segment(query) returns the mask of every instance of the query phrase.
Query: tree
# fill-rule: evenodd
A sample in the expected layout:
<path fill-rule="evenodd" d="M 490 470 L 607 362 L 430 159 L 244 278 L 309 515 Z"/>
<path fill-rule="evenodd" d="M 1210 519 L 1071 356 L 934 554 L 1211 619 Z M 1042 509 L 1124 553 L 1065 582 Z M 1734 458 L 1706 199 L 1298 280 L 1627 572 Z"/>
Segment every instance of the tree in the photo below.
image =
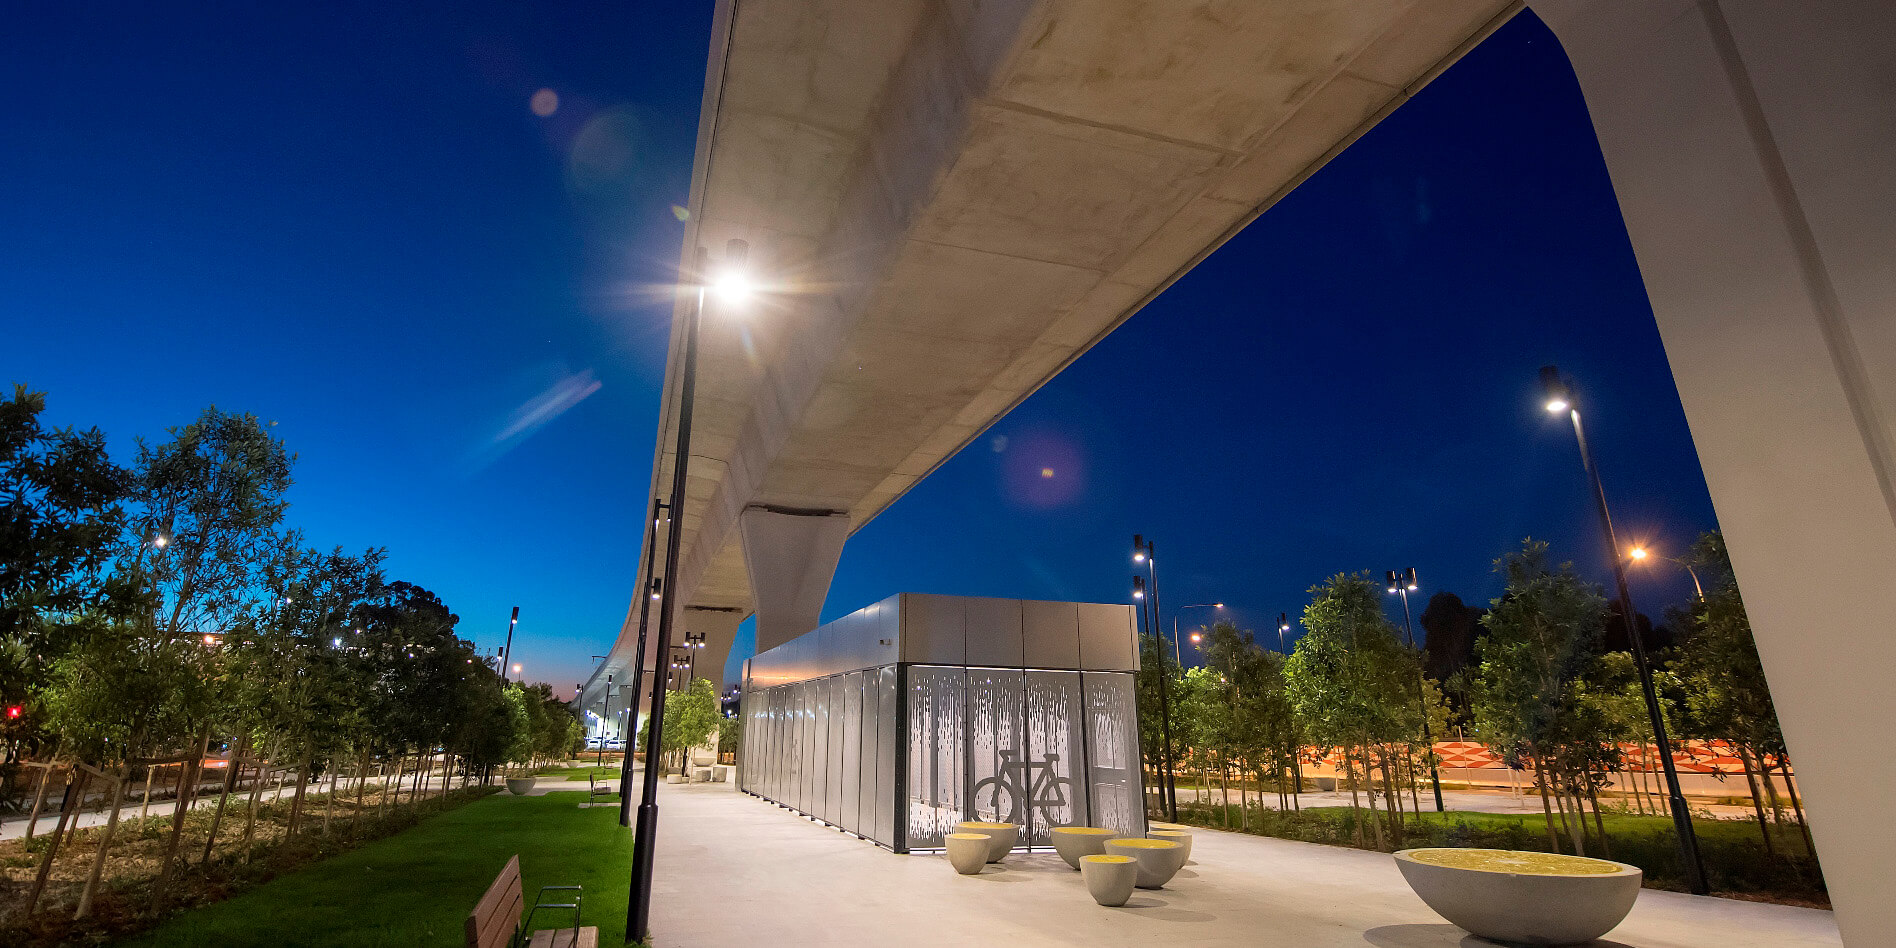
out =
<path fill-rule="evenodd" d="M 1705 593 L 1685 619 L 1685 639 L 1673 668 L 1682 686 L 1687 713 L 1687 732 L 1696 737 L 1728 742 L 1741 760 L 1767 852 L 1775 849 L 1765 817 L 1759 782 L 1771 798 L 1773 810 L 1782 819 L 1767 759 L 1776 758 L 1781 766 L 1786 748 L 1761 661 L 1721 533 L 1711 532 L 1700 536 L 1688 558 L 1705 584 Z"/>
<path fill-rule="evenodd" d="M 50 668 L 78 638 L 68 624 L 89 621 L 102 611 L 120 617 L 136 611 L 136 589 L 115 581 L 110 569 L 127 522 L 123 503 L 132 484 L 132 473 L 109 460 L 100 430 L 46 429 L 38 419 L 45 406 L 44 395 L 17 386 L 11 398 L 0 400 L 0 706 L 23 706 L 28 710 L 17 720 L 0 718 L 5 750 L 0 786 L 8 783 L 24 745 L 42 743 L 45 718 L 34 705 L 33 686 L 45 681 Z"/>
<path fill-rule="evenodd" d="M 137 484 L 142 523 L 165 543 L 150 559 L 149 576 L 163 609 L 159 625 L 167 634 L 191 637 L 220 636 L 243 624 L 258 605 L 262 565 L 270 560 L 287 504 L 284 497 L 294 459 L 252 414 L 225 414 L 212 406 L 193 423 L 169 429 L 173 440 L 154 447 L 140 440 Z M 142 530 L 135 554 L 143 553 L 145 537 Z"/>
<path fill-rule="evenodd" d="M 1306 633 L 1298 641 L 1284 670 L 1289 701 L 1310 740 L 1320 746 L 1340 749 L 1344 759 L 1344 772 L 1351 785 L 1353 809 L 1358 807 L 1357 765 L 1368 782 L 1377 764 L 1381 764 L 1389 835 L 1400 841 L 1401 827 L 1396 811 L 1391 745 L 1407 747 L 1421 728 L 1414 688 L 1420 669 L 1414 654 L 1402 645 L 1393 626 L 1383 614 L 1376 587 L 1366 573 L 1336 576 L 1311 590 L 1313 599 L 1302 617 Z M 1378 849 L 1385 848 L 1385 833 L 1377 817 L 1374 786 L 1370 784 L 1370 822 Z"/>
<path fill-rule="evenodd" d="M 1474 662 L 1476 641 L 1485 630 L 1480 621 L 1486 610 L 1469 606 L 1455 593 L 1444 591 L 1433 594 L 1417 620 L 1424 630 L 1425 670 L 1427 677 L 1438 683 L 1448 683 Z"/>
<path fill-rule="evenodd" d="M 719 712 L 715 688 L 708 679 L 694 678 L 686 690 L 667 691 L 665 697 L 664 725 L 661 737 L 660 755 L 680 754 L 683 767 L 682 754 L 691 748 L 706 744 L 724 720 Z M 640 727 L 638 737 L 639 746 L 645 746 L 649 733 L 649 717 Z"/>
<path fill-rule="evenodd" d="M 1584 818 L 1577 833 L 1567 817 L 1569 795 L 1578 811 L 1580 796 L 1598 789 L 1592 782 L 1609 752 L 1605 741 L 1610 722 L 1580 705 L 1581 683 L 1600 654 L 1606 604 L 1597 587 L 1576 577 L 1570 564 L 1550 565 L 1547 544 L 1529 538 L 1520 551 L 1498 558 L 1494 568 L 1508 579 L 1505 591 L 1482 620 L 1489 633 L 1476 646 L 1479 664 L 1471 688 L 1471 702 L 1477 729 L 1484 740 L 1500 748 L 1508 761 L 1531 760 L 1542 799 L 1550 846 L 1559 851 L 1554 825 L 1554 794 L 1561 796 L 1560 813 L 1577 851 L 1584 853 Z"/>

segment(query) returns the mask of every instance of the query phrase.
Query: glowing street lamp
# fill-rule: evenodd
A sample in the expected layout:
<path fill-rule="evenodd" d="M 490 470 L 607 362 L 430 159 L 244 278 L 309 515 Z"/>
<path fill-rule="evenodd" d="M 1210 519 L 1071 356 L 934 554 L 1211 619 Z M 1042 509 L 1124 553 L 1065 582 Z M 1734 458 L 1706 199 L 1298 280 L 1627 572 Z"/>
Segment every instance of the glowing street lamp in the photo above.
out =
<path fill-rule="evenodd" d="M 1601 478 L 1591 455 L 1571 386 L 1561 376 L 1557 366 L 1549 365 L 1540 369 L 1545 408 L 1552 414 L 1567 413 L 1571 419 L 1583 467 L 1589 477 L 1608 551 L 1612 551 L 1613 570 L 1628 629 L 1628 636 L 1668 788 L 1669 804 L 1688 877 L 1689 888 L 1694 894 L 1705 895 L 1709 890 L 1694 827 L 1683 795 L 1643 641 L 1637 631 L 1636 612 L 1631 597 L 1623 561 L 1615 534 Z"/>
<path fill-rule="evenodd" d="M 1682 557 L 1656 557 L 1679 565 L 1687 571 L 1693 581 L 1697 598 L 1701 600 L 1705 598 L 1701 582 L 1696 572 L 1690 563 Z M 1635 546 L 1629 552 L 1629 557 L 1637 563 L 1643 564 L 1652 555 L 1644 546 Z"/>
<path fill-rule="evenodd" d="M 727 243 L 726 257 L 714 273 L 707 250 L 698 247 L 692 277 L 696 283 L 695 300 L 685 311 L 677 438 L 668 509 L 673 522 L 667 537 L 663 577 L 678 576 L 689 462 L 700 328 L 709 284 L 716 280 L 720 298 L 728 302 L 748 294 L 750 279 L 739 279 L 747 264 L 748 244 L 735 238 Z M 665 709 L 658 680 L 654 675 L 641 796 L 635 833 L 626 929 L 627 941 L 644 941 L 649 933 L 650 901 L 656 839 L 658 761 Z M 670 654 L 672 644 L 672 626 L 681 604 L 668 599 L 659 611 L 656 654 Z"/>

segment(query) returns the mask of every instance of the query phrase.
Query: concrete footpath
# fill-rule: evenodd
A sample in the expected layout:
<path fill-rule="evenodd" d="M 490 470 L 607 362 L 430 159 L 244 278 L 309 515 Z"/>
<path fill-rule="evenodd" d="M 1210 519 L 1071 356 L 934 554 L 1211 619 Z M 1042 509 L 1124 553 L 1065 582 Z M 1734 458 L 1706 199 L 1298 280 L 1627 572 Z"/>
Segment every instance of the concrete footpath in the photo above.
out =
<path fill-rule="evenodd" d="M 940 855 L 896 855 L 721 784 L 663 785 L 660 798 L 661 825 L 653 895 L 653 948 L 767 944 L 775 948 L 902 945 L 906 948 L 1000 944 L 1016 948 L 1075 945 L 1292 946 L 1299 948 L 1473 948 L 1489 945 L 1442 921 L 1409 891 L 1390 855 L 1207 830 L 1197 831 L 1192 862 L 1165 890 L 1139 891 L 1126 907 L 1109 910 L 1092 903 L 1079 876 L 1052 854 L 1019 854 L 975 877 L 958 876 Z M 1646 890 L 1626 922 L 1593 948 L 1830 948 L 1841 945 L 1832 912 Z"/>

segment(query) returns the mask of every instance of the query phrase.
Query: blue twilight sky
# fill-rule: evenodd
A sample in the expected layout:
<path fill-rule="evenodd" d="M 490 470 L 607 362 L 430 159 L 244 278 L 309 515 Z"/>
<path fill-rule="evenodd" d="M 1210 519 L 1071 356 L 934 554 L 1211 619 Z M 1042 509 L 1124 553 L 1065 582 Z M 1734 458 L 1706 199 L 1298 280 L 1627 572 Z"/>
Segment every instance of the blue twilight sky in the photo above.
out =
<path fill-rule="evenodd" d="M 480 646 L 499 645 L 511 605 L 523 607 L 515 654 L 531 678 L 570 688 L 614 638 L 632 590 L 670 310 L 648 291 L 677 259 L 707 43 L 708 5 L 481 2 L 415 5 L 40 5 L 0 35 L 0 73 L 17 95 L 0 117 L 0 370 L 48 395 L 54 423 L 104 427 L 121 457 L 211 404 L 268 418 L 299 457 L 290 518 L 319 546 L 387 546 L 391 575 L 438 591 Z M 1309 585 L 1339 571 L 1417 566 L 1426 595 L 1446 588 L 1481 603 L 1498 593 L 1489 562 L 1531 533 L 1602 580 L 1608 565 L 1569 431 L 1538 408 L 1536 369 L 1554 360 L 1586 385 L 1590 427 L 1623 533 L 1677 550 L 1716 520 L 1578 88 L 1551 34 L 1525 13 L 857 535 L 846 550 L 823 615 L 829 619 L 900 590 L 1124 602 L 1131 533 L 1155 538 L 1166 608 L 1220 600 L 1260 632 L 1303 605 Z M 1635 598 L 1653 616 L 1690 592 L 1683 574 L 1635 573 Z"/>

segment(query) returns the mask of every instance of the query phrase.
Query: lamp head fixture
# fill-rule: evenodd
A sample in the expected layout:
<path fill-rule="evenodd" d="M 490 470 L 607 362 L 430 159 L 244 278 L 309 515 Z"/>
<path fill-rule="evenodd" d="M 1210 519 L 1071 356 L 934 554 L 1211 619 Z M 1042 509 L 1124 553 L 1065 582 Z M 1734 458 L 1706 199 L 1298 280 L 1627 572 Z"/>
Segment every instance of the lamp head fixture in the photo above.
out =
<path fill-rule="evenodd" d="M 1572 396 L 1570 388 L 1566 382 L 1562 380 L 1556 366 L 1548 365 L 1540 368 L 1540 378 L 1544 393 L 1545 405 L 1548 412 L 1556 415 L 1571 408 Z"/>

